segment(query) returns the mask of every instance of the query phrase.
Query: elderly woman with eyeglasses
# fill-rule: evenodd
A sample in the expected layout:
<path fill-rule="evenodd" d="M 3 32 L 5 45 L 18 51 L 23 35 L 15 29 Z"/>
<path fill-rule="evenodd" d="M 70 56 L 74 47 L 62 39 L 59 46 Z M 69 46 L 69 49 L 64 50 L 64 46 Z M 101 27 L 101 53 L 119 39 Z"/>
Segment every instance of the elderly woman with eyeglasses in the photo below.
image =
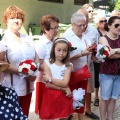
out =
<path fill-rule="evenodd" d="M 106 120 L 106 116 L 107 116 L 107 120 L 113 120 L 113 114 L 115 109 L 116 101 L 119 97 L 120 93 L 120 35 L 119 37 L 120 29 L 120 18 L 117 16 L 112 16 L 114 17 L 110 17 L 107 24 L 108 28 L 108 33 L 104 36 L 99 39 L 99 44 L 106 45 L 110 47 L 110 55 L 106 60 L 105 58 L 105 62 L 101 62 L 100 65 L 100 72 L 99 77 L 101 93 L 100 108 L 100 114 L 101 120 Z"/>
<path fill-rule="evenodd" d="M 41 67 L 43 62 L 46 58 L 48 60 L 50 56 L 50 52 L 52 47 L 53 42 L 58 34 L 59 30 L 59 22 L 60 22 L 58 18 L 56 16 L 52 15 L 46 15 L 42 17 L 40 21 L 40 26 L 42 31 L 42 35 L 39 40 L 40 41 L 36 42 L 35 47 L 37 53 L 39 57 L 40 65 Z M 42 100 L 42 96 L 44 92 L 44 89 L 45 85 L 42 80 L 42 73 L 41 71 L 37 79 L 36 86 L 36 104 L 35 111 L 38 115 L 40 112 L 39 113 L 41 105 Z M 49 88 L 49 83 L 48 86 Z"/>
<path fill-rule="evenodd" d="M 73 65 L 73 71 L 75 71 L 81 68 L 85 65 L 88 65 L 89 63 L 88 55 L 92 54 L 93 53 L 88 50 L 88 45 L 89 47 L 91 42 L 90 42 L 88 38 L 87 40 L 83 38 L 83 32 L 85 31 L 86 25 L 86 20 L 87 20 L 85 16 L 82 14 L 78 13 L 74 13 L 71 18 L 71 27 L 67 29 L 63 35 L 63 37 L 65 37 L 72 45 L 73 46 L 78 48 L 70 53 L 70 58 L 71 62 Z M 72 84 L 70 85 L 71 89 L 72 90 L 76 89 L 81 88 L 85 89 L 85 92 L 87 88 L 87 84 L 88 80 L 83 80 L 81 81 L 80 81 L 76 84 Z M 83 112 L 84 114 L 84 107 L 82 107 L 78 110 L 75 111 L 80 114 L 79 116 L 79 120 L 80 120 L 84 119 L 82 117 Z M 74 80 L 75 82 L 75 79 Z"/>

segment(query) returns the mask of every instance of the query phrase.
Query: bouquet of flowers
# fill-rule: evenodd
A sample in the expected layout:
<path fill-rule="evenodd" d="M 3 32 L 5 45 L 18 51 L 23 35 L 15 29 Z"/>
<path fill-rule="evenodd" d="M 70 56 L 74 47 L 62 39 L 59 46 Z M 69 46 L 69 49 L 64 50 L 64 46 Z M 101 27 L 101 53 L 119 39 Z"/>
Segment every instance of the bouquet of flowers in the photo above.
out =
<path fill-rule="evenodd" d="M 99 50 L 100 54 L 100 57 L 104 59 L 106 59 L 110 54 L 110 48 L 109 47 L 105 45 L 106 46 L 104 46 Z"/>
<path fill-rule="evenodd" d="M 34 62 L 33 60 L 24 60 L 19 63 L 18 72 L 23 74 L 24 76 L 25 77 L 32 76 L 35 72 L 37 70 L 37 66 Z M 26 81 L 27 93 L 30 93 L 30 82 L 26 77 Z"/>
<path fill-rule="evenodd" d="M 74 89 L 76 90 L 73 90 L 72 95 L 73 93 L 73 103 L 72 103 L 74 110 L 77 109 L 81 109 L 79 108 L 84 106 L 84 100 L 85 90 L 81 89 L 83 88 L 78 88 L 78 90 Z"/>
<path fill-rule="evenodd" d="M 33 75 L 36 70 L 37 70 L 37 66 L 34 62 L 33 60 L 24 60 L 19 63 L 18 72 L 26 75 L 26 76 L 29 75 Z"/>
<path fill-rule="evenodd" d="M 70 51 L 76 50 L 78 48 L 76 47 L 72 47 L 72 44 L 70 42 L 68 43 L 70 47 Z"/>
<path fill-rule="evenodd" d="M 97 49 L 97 53 L 96 57 L 101 61 L 104 62 L 106 58 L 110 55 L 110 50 L 109 46 L 105 45 L 103 45 L 99 44 Z"/>

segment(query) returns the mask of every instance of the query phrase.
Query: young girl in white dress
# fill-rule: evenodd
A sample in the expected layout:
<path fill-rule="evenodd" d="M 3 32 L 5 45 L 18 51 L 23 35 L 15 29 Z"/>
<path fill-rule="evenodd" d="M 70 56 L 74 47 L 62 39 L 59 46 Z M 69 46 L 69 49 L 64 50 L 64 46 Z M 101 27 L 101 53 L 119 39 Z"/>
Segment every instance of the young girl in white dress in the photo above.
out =
<path fill-rule="evenodd" d="M 72 64 L 70 64 L 69 59 L 70 49 L 69 44 L 67 40 L 63 38 L 59 38 L 55 40 L 52 47 L 49 60 L 45 60 L 44 63 L 43 68 L 44 66 L 44 74 L 43 78 L 46 83 L 46 87 L 44 93 L 41 108 L 40 115 L 41 119 L 58 119 L 56 118 L 67 119 L 74 111 L 72 105 L 72 98 L 71 91 L 68 86 L 72 69 Z"/>

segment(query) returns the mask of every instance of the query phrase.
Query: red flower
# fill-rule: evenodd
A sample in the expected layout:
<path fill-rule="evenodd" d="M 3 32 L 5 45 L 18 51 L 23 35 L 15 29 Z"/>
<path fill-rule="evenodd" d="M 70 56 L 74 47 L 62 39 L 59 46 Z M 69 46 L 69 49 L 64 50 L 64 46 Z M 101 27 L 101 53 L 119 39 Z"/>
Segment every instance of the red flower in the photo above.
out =
<path fill-rule="evenodd" d="M 72 45 L 69 41 L 68 43 L 71 48 L 72 46 Z"/>
<path fill-rule="evenodd" d="M 22 73 L 27 74 L 28 74 L 28 69 L 27 68 L 23 68 L 22 71 Z"/>

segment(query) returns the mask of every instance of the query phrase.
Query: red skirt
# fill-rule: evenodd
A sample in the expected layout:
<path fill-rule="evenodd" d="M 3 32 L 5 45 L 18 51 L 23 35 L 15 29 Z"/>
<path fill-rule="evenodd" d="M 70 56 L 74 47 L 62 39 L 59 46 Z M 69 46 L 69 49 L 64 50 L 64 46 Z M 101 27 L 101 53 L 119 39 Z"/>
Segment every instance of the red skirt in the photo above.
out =
<path fill-rule="evenodd" d="M 40 113 L 42 101 L 43 96 L 44 92 L 45 84 L 42 82 L 36 82 L 36 93 L 35 106 L 35 113 L 38 114 Z"/>
<path fill-rule="evenodd" d="M 85 93 L 86 93 L 86 90 L 87 90 L 87 83 L 88 83 L 88 80 L 84 80 L 79 82 L 79 83 L 76 83 L 76 84 L 71 85 L 71 84 L 69 85 L 70 86 L 71 91 L 73 91 L 75 89 L 81 88 L 85 90 Z M 84 113 L 84 107 L 81 107 L 80 109 L 75 110 L 75 112 L 83 114 Z M 85 106 L 85 96 L 84 96 L 84 106 Z M 85 94 L 86 95 L 86 94 Z"/>
<path fill-rule="evenodd" d="M 72 106 L 72 97 L 70 98 L 65 95 L 62 91 L 48 88 L 47 89 L 45 86 L 44 93 L 41 106 L 40 114 L 40 118 L 43 119 L 51 119 L 62 118 L 66 118 L 73 113 L 74 113 L 74 110 Z"/>

